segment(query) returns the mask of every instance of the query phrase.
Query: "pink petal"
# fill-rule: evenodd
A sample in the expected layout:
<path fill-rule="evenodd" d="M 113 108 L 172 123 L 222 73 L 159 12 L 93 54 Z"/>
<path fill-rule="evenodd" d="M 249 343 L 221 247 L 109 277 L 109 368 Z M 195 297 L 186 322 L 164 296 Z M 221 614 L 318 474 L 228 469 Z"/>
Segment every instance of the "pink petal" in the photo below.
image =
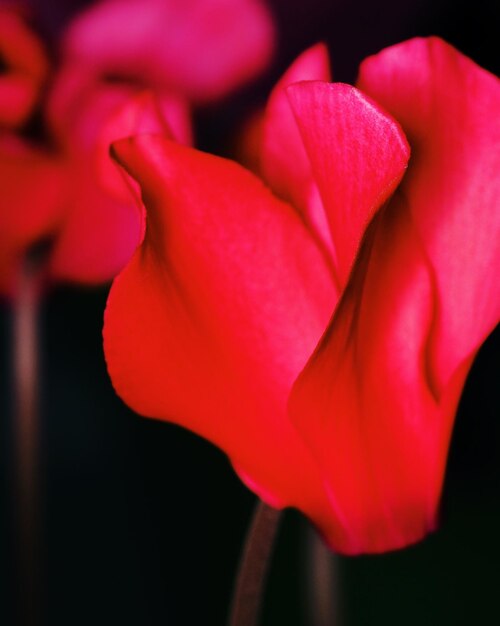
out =
<path fill-rule="evenodd" d="M 109 0 L 95 5 L 79 16 L 71 26 L 66 43 L 67 54 L 92 66 L 99 72 L 131 77 L 144 83 L 170 89 L 194 100 L 211 100 L 221 96 L 252 78 L 266 66 L 273 48 L 274 31 L 271 18 L 265 5 L 258 0 L 191 0 L 185 3 L 174 0 Z"/>
<path fill-rule="evenodd" d="M 394 191 L 404 174 L 409 156 L 408 144 L 398 124 L 372 101 L 353 87 L 338 83 L 306 82 L 289 87 L 287 92 L 296 118 L 326 213 L 334 246 L 334 258 L 338 284 L 343 287 L 346 282 L 362 237 L 368 224 L 375 213 L 387 200 Z"/>
<path fill-rule="evenodd" d="M 20 11 L 6 7 L 0 7 L 0 57 L 7 68 L 0 72 L 0 126 L 12 128 L 20 125 L 26 121 L 36 103 L 42 85 L 46 78 L 48 70 L 48 63 L 45 52 L 37 37 L 30 31 L 25 22 Z"/>
<path fill-rule="evenodd" d="M 311 165 L 302 141 L 285 89 L 293 83 L 305 80 L 331 80 L 328 52 L 324 44 L 317 44 L 298 57 L 273 89 L 265 110 L 262 134 L 261 157 L 260 171 L 262 176 L 275 193 L 296 207 L 304 216 L 311 229 L 326 250 L 331 251 L 333 247 L 326 218 L 315 180 L 312 175 Z"/>
<path fill-rule="evenodd" d="M 123 200 L 130 200 L 130 191 L 124 184 L 124 172 L 110 158 L 109 152 L 111 144 L 116 140 L 135 135 L 148 134 L 160 134 L 186 145 L 192 145 L 192 133 L 190 113 L 187 104 L 177 97 L 167 94 L 154 94 L 148 90 L 131 97 L 109 117 L 102 127 L 97 140 L 96 150 L 99 179 L 105 189 Z"/>
<path fill-rule="evenodd" d="M 189 112 L 184 102 L 173 96 L 160 94 L 156 100 L 151 94 L 136 92 L 136 87 L 119 82 L 108 83 L 74 65 L 68 65 L 60 75 L 50 99 L 49 114 L 52 127 L 59 137 L 68 165 L 69 190 L 67 218 L 54 247 L 51 266 L 53 279 L 84 283 L 96 283 L 111 280 L 128 262 L 141 238 L 143 223 L 141 211 L 137 210 L 129 182 L 109 156 L 109 147 L 115 139 L 146 132 L 166 132 L 181 140 L 189 140 L 191 132 Z"/>
<path fill-rule="evenodd" d="M 54 243 L 49 269 L 52 280 L 91 284 L 97 284 L 111 280 L 125 266 L 140 241 L 143 228 L 142 212 L 135 206 L 132 193 L 128 200 L 116 198 L 99 185 L 92 167 L 93 163 L 90 155 L 84 153 L 70 158 L 67 165 L 67 184 L 70 189 L 66 199 L 67 205 L 67 212 L 65 221 Z"/>
<path fill-rule="evenodd" d="M 411 142 L 413 154 L 410 176 L 405 181 L 403 191 L 433 269 L 439 303 L 431 344 L 430 366 L 435 385 L 439 388 L 445 385 L 460 361 L 478 348 L 494 327 L 499 316 L 498 275 L 500 268 L 500 246 L 494 244 L 500 240 L 500 126 L 497 119 L 500 106 L 500 81 L 438 38 L 412 40 L 388 49 L 364 62 L 361 68 L 359 83 L 361 88 L 374 97 L 400 121 Z"/>
<path fill-rule="evenodd" d="M 0 292 L 6 293 L 14 291 L 17 271 L 21 261 L 28 248 L 43 239 L 55 234 L 64 217 L 64 178 L 61 164 L 51 155 L 31 146 L 14 136 L 3 134 L 0 140 L 0 186 L 1 190 L 0 209 Z"/>

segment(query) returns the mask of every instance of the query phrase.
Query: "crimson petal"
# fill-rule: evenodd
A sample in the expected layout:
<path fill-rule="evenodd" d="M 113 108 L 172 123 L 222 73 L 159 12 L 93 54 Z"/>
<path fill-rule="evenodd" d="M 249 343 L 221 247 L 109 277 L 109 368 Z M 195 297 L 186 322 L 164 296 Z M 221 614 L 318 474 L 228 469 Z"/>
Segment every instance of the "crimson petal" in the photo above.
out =
<path fill-rule="evenodd" d="M 182 424 L 220 446 L 230 457 L 244 481 L 271 505 L 297 505 L 319 521 L 330 517 L 318 469 L 286 416 L 286 404 L 291 385 L 321 336 L 335 302 L 335 292 L 323 256 L 294 210 L 274 197 L 256 177 L 234 163 L 178 145 L 158 136 L 144 136 L 115 143 L 116 157 L 140 183 L 148 214 L 145 239 L 130 263 L 113 283 L 105 316 L 104 347 L 110 376 L 119 395 L 140 414 Z"/>

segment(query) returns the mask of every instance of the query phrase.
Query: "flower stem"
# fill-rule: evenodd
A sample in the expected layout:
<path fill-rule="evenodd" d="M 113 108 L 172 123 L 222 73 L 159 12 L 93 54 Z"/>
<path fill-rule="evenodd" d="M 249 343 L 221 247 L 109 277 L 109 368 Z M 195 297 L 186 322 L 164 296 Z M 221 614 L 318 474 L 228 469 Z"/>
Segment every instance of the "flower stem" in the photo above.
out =
<path fill-rule="evenodd" d="M 39 553 L 39 455 L 38 385 L 38 343 L 37 328 L 38 306 L 38 281 L 39 275 L 34 265 L 28 258 L 22 267 L 14 309 L 13 322 L 14 431 L 15 443 L 15 506 L 16 522 L 15 529 L 17 533 L 18 619 L 23 626 L 33 626 L 38 623 L 40 594 L 39 583 L 40 570 Z"/>
<path fill-rule="evenodd" d="M 260 614 L 263 593 L 274 544 L 282 512 L 267 505 L 260 500 L 256 507 L 252 522 L 246 538 L 235 587 L 228 626 L 257 626 Z"/>
<path fill-rule="evenodd" d="M 340 626 L 340 614 L 337 589 L 338 588 L 337 557 L 328 548 L 316 531 L 308 525 L 307 532 L 307 565 L 305 569 L 307 578 L 308 602 L 309 610 L 308 623 L 312 626 Z"/>

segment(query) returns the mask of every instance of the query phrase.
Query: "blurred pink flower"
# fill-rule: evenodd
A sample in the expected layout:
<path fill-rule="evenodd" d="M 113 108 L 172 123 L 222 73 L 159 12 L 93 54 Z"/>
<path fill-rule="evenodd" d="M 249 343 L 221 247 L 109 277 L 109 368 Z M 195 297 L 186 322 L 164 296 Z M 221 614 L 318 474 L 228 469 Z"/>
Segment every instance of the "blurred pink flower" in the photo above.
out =
<path fill-rule="evenodd" d="M 260 0 L 106 0 L 92 6 L 78 17 L 70 27 L 65 40 L 65 54 L 70 62 L 82 63 L 100 75 L 123 76 L 160 89 L 168 89 L 193 101 L 206 101 L 219 98 L 257 75 L 268 64 L 274 45 L 274 25 L 266 5 Z"/>

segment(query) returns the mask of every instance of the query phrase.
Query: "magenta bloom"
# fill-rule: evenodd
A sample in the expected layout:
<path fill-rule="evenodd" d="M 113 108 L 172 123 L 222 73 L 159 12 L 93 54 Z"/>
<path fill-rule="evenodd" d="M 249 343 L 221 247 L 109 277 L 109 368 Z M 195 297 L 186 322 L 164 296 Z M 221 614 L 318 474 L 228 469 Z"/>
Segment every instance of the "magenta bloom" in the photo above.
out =
<path fill-rule="evenodd" d="M 311 518 L 332 546 L 346 553 L 377 552 L 402 547 L 423 537 L 435 524 L 452 424 L 464 381 L 476 352 L 498 320 L 500 138 L 497 117 L 500 101 L 499 81 L 438 38 L 412 40 L 387 49 L 363 62 L 357 87 L 329 82 L 325 50 L 318 46 L 299 59 L 272 94 L 264 122 L 260 170 L 268 186 L 236 164 L 150 134 L 115 142 L 115 157 L 140 184 L 147 211 L 147 227 L 142 244 L 113 285 L 108 302 L 104 332 L 106 358 L 115 389 L 132 408 L 145 415 L 185 425 L 225 450 L 243 481 L 272 506 L 295 506 Z"/>
<path fill-rule="evenodd" d="M 73 22 L 66 37 L 65 52 L 70 61 L 92 67 L 95 73 L 100 75 L 133 77 L 137 82 L 154 86 L 161 90 L 167 89 L 192 101 L 208 101 L 222 96 L 256 76 L 267 65 L 274 46 L 274 26 L 266 5 L 260 0 L 105 0 L 94 5 Z"/>
<path fill-rule="evenodd" d="M 0 77 L 0 178 L 4 192 L 4 206 L 0 207 L 0 292 L 12 291 L 21 259 L 29 248 L 44 237 L 52 241 L 46 269 L 49 279 L 94 284 L 112 279 L 131 256 L 141 236 L 141 215 L 108 152 L 111 141 L 135 133 L 162 132 L 182 143 L 192 143 L 191 110 L 192 101 L 207 101 L 226 94 L 262 69 L 267 62 L 273 47 L 274 29 L 268 10 L 257 0 L 200 0 L 188 2 L 122 0 L 98 3 L 74 19 L 63 39 L 60 68 L 50 68 L 41 44 L 17 13 L 9 9 L 0 9 L 0 51 L 7 67 Z M 18 132 L 37 108 L 46 123 L 44 145 L 34 145 Z"/>

